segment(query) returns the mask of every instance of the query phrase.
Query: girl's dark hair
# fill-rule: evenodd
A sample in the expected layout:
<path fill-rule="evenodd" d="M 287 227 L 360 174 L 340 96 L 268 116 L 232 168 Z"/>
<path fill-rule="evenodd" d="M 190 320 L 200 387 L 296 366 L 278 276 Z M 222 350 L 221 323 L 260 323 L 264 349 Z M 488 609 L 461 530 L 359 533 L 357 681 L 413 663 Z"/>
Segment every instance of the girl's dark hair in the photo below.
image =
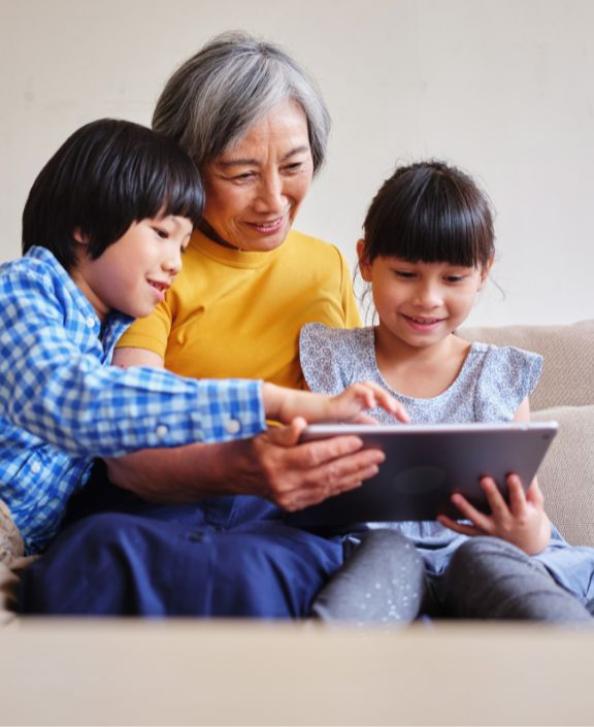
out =
<path fill-rule="evenodd" d="M 70 136 L 43 168 L 32 186 L 23 213 L 22 254 L 35 244 L 49 249 L 68 272 L 76 263 L 75 229 L 88 239 L 88 253 L 92 259 L 98 258 L 106 248 L 121 237 L 133 222 L 162 215 L 177 215 L 189 218 L 196 226 L 202 213 L 204 195 L 199 173 L 188 155 L 171 139 L 140 125 L 123 120 L 103 119 L 84 125 Z"/>
<path fill-rule="evenodd" d="M 364 258 L 370 263 L 377 257 L 398 257 L 411 262 L 445 262 L 466 267 L 484 267 L 494 255 L 494 236 L 492 216 L 488 199 L 471 178 L 456 168 L 439 161 L 427 161 L 401 167 L 384 183 L 372 201 L 364 223 Z"/>

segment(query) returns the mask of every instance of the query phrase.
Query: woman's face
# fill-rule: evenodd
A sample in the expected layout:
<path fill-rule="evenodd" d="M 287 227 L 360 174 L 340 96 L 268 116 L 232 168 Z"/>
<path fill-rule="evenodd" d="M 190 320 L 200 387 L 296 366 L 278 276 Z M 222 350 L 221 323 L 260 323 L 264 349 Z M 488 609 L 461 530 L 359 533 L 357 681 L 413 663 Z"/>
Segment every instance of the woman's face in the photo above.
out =
<path fill-rule="evenodd" d="M 245 251 L 268 251 L 276 248 L 284 242 L 300 205 L 310 186 L 313 174 L 313 163 L 309 142 L 307 121 L 304 112 L 296 102 L 288 99 L 279 103 L 264 117 L 250 127 L 244 136 L 209 163 L 202 170 L 206 194 L 204 218 L 221 238 L 232 246 Z"/>

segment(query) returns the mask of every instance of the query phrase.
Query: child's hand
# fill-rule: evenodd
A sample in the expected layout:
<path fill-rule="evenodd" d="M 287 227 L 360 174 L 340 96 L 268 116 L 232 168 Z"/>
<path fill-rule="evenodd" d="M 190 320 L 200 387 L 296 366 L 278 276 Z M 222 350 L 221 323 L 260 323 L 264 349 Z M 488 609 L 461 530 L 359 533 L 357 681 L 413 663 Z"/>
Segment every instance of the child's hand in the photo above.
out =
<path fill-rule="evenodd" d="M 329 421 L 335 421 L 365 423 L 376 423 L 374 419 L 364 413 L 367 409 L 382 408 L 397 420 L 405 423 L 409 421 L 409 417 L 404 407 L 379 385 L 368 381 L 352 384 L 340 394 L 329 398 L 328 405 L 328 410 L 324 418 Z"/>
<path fill-rule="evenodd" d="M 268 383 L 263 384 L 263 398 L 267 416 L 289 424 L 295 417 L 303 417 L 309 422 L 342 422 L 375 423 L 374 419 L 363 413 L 369 409 L 380 407 L 402 422 L 408 422 L 409 418 L 403 406 L 379 385 L 372 382 L 362 382 L 350 386 L 339 395 L 333 396 L 284 388 Z"/>
<path fill-rule="evenodd" d="M 471 521 L 472 525 L 459 523 L 444 515 L 439 515 L 437 519 L 443 525 L 457 532 L 468 535 L 487 535 L 499 537 L 515 545 L 531 556 L 546 548 L 550 538 L 551 524 L 543 508 L 544 498 L 535 478 L 525 494 L 520 478 L 513 473 L 507 479 L 509 506 L 492 478 L 486 477 L 481 480 L 481 485 L 491 509 L 491 514 L 482 513 L 475 508 L 459 493 L 453 494 L 451 500 L 465 518 Z"/>

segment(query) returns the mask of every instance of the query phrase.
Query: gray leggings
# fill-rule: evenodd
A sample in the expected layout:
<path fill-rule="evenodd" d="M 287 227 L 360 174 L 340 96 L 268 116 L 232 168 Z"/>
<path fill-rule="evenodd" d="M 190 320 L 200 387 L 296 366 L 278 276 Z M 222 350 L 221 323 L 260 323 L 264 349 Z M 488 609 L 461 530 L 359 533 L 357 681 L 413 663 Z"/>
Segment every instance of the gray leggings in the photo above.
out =
<path fill-rule="evenodd" d="M 542 564 L 511 544 L 497 538 L 477 537 L 468 540 L 455 552 L 448 568 L 441 577 L 428 579 L 421 555 L 409 540 L 395 531 L 377 530 L 368 533 L 362 543 L 318 595 L 313 605 L 312 615 L 324 621 L 344 620 L 358 623 L 381 622 L 411 622 L 422 612 L 437 616 L 474 619 L 526 619 L 551 622 L 592 621 L 592 615 L 578 599 L 558 585 Z"/>
<path fill-rule="evenodd" d="M 398 533 L 388 530 L 373 530 L 365 534 L 362 542 L 316 597 L 312 609 L 312 615 L 324 621 L 379 622 L 409 622 L 415 619 L 426 596 L 426 582 L 423 560 L 412 542 Z"/>

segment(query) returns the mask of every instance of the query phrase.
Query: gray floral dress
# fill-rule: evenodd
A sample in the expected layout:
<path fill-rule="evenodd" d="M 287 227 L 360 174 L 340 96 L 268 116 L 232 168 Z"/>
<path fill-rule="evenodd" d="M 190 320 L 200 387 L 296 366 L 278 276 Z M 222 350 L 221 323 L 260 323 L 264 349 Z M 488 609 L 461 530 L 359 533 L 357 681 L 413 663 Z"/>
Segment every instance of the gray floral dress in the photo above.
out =
<path fill-rule="evenodd" d="M 478 342 L 472 343 L 464 363 L 455 381 L 443 392 L 436 397 L 425 399 L 410 397 L 393 390 L 385 380 L 378 368 L 375 352 L 373 328 L 333 329 L 317 323 L 309 323 L 300 332 L 300 359 L 305 381 L 312 391 L 336 394 L 351 384 L 365 379 L 380 384 L 404 405 L 413 423 L 458 423 L 511 421 L 522 401 L 534 390 L 542 371 L 542 359 L 540 355 L 512 347 L 500 347 Z M 554 527 L 551 542 L 536 558 L 542 562 L 557 582 L 584 602 L 594 597 L 594 548 L 569 546 Z M 468 537 L 453 532 L 434 521 L 411 522 L 371 523 L 365 527 L 387 527 L 399 531 L 413 542 L 423 557 L 429 575 L 440 575 L 445 570 L 454 551 Z M 379 422 L 394 424 L 393 420 L 383 409 L 370 412 Z"/>

